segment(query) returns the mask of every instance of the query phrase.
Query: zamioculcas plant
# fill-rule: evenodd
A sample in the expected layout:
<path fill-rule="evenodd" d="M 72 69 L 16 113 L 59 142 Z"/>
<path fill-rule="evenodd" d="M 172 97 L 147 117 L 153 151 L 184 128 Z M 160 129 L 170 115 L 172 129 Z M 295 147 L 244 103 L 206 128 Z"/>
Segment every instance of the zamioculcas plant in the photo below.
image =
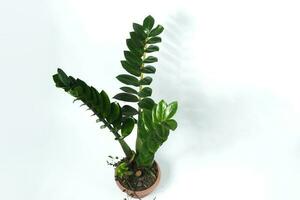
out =
<path fill-rule="evenodd" d="M 114 163 L 115 169 L 115 177 L 118 185 L 131 196 L 140 198 L 151 192 L 158 183 L 160 175 L 158 164 L 154 161 L 155 155 L 158 149 L 168 138 L 171 129 L 173 132 L 177 127 L 177 123 L 173 118 L 177 110 L 177 101 L 167 104 L 163 99 L 157 103 L 151 98 L 152 90 L 149 86 L 152 81 L 151 75 L 155 73 L 157 69 L 152 65 L 159 60 L 151 54 L 160 50 L 156 44 L 161 42 L 159 35 L 163 32 L 164 28 L 160 25 L 154 26 L 154 20 L 152 16 L 147 16 L 144 20 L 142 25 L 133 22 L 133 30 L 130 34 L 130 38 L 126 40 L 128 50 L 124 51 L 124 59 L 120 62 L 126 73 L 121 74 L 116 77 L 121 83 L 127 85 L 120 88 L 122 92 L 117 94 L 112 98 L 122 101 L 128 102 L 131 104 L 121 106 L 118 102 L 112 101 L 104 90 L 100 91 L 81 80 L 67 75 L 62 69 L 58 69 L 56 74 L 53 75 L 53 79 L 57 87 L 62 88 L 71 95 L 75 97 L 75 101 L 82 101 L 97 117 L 97 121 L 102 123 L 102 128 L 107 127 L 120 144 L 125 154 L 124 158 Z M 133 130 L 136 125 L 137 129 L 136 145 L 134 150 L 130 148 L 125 139 Z"/>

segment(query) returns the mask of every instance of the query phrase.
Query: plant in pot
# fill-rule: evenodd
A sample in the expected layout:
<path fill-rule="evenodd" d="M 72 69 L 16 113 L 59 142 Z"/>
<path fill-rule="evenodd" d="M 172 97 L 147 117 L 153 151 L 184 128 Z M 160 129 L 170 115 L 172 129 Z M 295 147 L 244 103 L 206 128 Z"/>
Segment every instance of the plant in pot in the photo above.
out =
<path fill-rule="evenodd" d="M 155 154 L 159 148 L 168 138 L 170 131 L 174 131 L 177 127 L 177 123 L 173 118 L 177 110 L 178 105 L 176 101 L 168 104 L 163 100 L 156 103 L 150 96 L 152 95 L 152 90 L 149 86 L 153 80 L 149 75 L 156 73 L 156 69 L 152 64 L 158 61 L 157 57 L 150 55 L 160 50 L 156 44 L 161 42 L 159 35 L 163 32 L 164 28 L 160 25 L 154 26 L 154 21 L 153 17 L 149 15 L 144 19 L 142 24 L 133 23 L 133 30 L 130 34 L 130 38 L 126 40 L 128 50 L 124 51 L 124 55 L 125 59 L 121 61 L 121 65 L 127 73 L 121 74 L 116 77 L 120 82 L 126 85 L 120 88 L 123 91 L 112 98 L 129 103 L 121 106 L 117 101 L 112 101 L 104 90 L 99 91 L 94 87 L 87 84 L 83 81 L 67 75 L 62 69 L 58 69 L 56 74 L 53 75 L 53 79 L 57 87 L 63 89 L 75 98 L 75 101 L 79 100 L 91 110 L 97 118 L 96 122 L 102 123 L 101 128 L 105 128 L 109 129 L 119 143 L 126 156 L 112 165 L 115 167 L 115 179 L 118 186 L 129 195 L 136 198 L 141 198 L 152 192 L 157 185 L 160 179 L 160 171 L 158 163 L 154 160 Z M 125 138 L 133 132 L 135 125 L 137 132 L 136 143 L 134 151 L 126 142 Z"/>

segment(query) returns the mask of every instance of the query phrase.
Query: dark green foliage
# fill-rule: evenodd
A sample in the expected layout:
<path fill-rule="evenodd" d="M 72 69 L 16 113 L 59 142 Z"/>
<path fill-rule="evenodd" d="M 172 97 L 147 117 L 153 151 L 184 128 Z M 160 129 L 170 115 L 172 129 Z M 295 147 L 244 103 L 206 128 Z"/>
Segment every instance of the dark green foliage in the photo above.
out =
<path fill-rule="evenodd" d="M 141 74 L 141 72 L 139 66 L 136 64 L 131 64 L 127 61 L 123 61 L 125 60 L 121 61 L 121 64 L 124 69 L 129 73 L 136 76 L 140 76 Z"/>
<path fill-rule="evenodd" d="M 139 85 L 150 85 L 152 81 L 152 78 L 150 77 L 144 77 L 146 78 L 142 78 L 139 82 Z"/>
<path fill-rule="evenodd" d="M 138 94 L 138 92 L 134 89 L 130 87 L 121 87 L 120 89 L 125 92 L 133 94 Z"/>
<path fill-rule="evenodd" d="M 147 53 L 156 52 L 154 51 L 159 51 L 159 47 L 155 45 L 151 45 L 147 47 L 145 51 Z"/>
<path fill-rule="evenodd" d="M 146 43 L 149 44 L 153 44 L 161 42 L 161 38 L 159 37 L 153 37 L 149 39 L 149 41 L 148 39 Z"/>
<path fill-rule="evenodd" d="M 155 73 L 156 71 L 156 70 L 153 66 L 149 65 L 148 65 L 144 67 L 141 69 L 142 74 L 143 73 Z"/>
<path fill-rule="evenodd" d="M 111 111 L 110 106 L 110 101 L 108 96 L 105 91 L 102 90 L 100 93 L 102 103 L 103 109 L 102 115 L 105 117 L 109 115 L 110 113 L 110 109 Z"/>
<path fill-rule="evenodd" d="M 110 113 L 107 118 L 108 120 L 108 122 L 112 123 L 114 122 L 120 117 L 121 113 L 121 109 L 118 103 L 114 102 L 112 103 L 111 104 L 111 109 Z"/>
<path fill-rule="evenodd" d="M 83 81 L 69 76 L 62 70 L 58 69 L 56 74 L 52 75 L 56 86 L 63 89 L 76 98 L 75 101 L 80 100 L 97 116 L 96 122 L 102 122 L 101 128 L 107 128 L 114 134 L 115 139 L 119 141 L 128 160 L 132 160 L 137 168 L 148 168 L 152 165 L 155 154 L 160 146 L 166 141 L 171 130 L 177 129 L 177 122 L 172 118 L 175 114 L 177 110 L 177 102 L 168 104 L 162 100 L 157 105 L 151 97 L 152 91 L 150 86 L 153 78 L 144 74 L 153 75 L 157 69 L 151 64 L 147 64 L 157 62 L 158 58 L 153 55 L 160 50 L 158 45 L 162 40 L 160 36 L 164 29 L 161 25 L 155 25 L 155 21 L 153 17 L 149 15 L 144 19 L 142 24 L 133 23 L 133 30 L 129 34 L 130 38 L 126 39 L 126 45 L 129 49 L 124 51 L 124 57 L 121 61 L 121 65 L 125 71 L 116 77 L 120 82 L 127 85 L 119 88 L 123 91 L 115 95 L 113 98 L 124 102 L 137 103 L 138 109 L 133 106 L 127 105 L 120 106 L 118 102 L 111 102 L 111 100 L 104 90 L 100 91 L 93 87 L 88 85 Z M 137 125 L 136 153 L 131 150 L 124 139 L 133 131 L 135 124 Z M 131 175 L 131 171 L 125 161 L 117 167 L 117 173 L 120 176 Z"/>
<path fill-rule="evenodd" d="M 133 118 L 126 118 L 123 123 L 121 129 L 122 138 L 124 138 L 128 136 L 132 131 L 134 127 L 135 122 Z"/>
<path fill-rule="evenodd" d="M 143 60 L 143 63 L 153 63 L 158 61 L 157 57 L 152 56 L 148 56 L 147 58 Z"/>
<path fill-rule="evenodd" d="M 98 117 L 98 121 L 103 121 L 106 126 L 110 124 L 116 130 L 120 129 L 121 122 L 122 116 L 122 111 L 120 105 L 116 102 L 111 103 L 109 98 L 105 91 L 102 90 L 100 93 L 93 87 L 86 84 L 86 83 L 79 79 L 70 78 L 70 76 L 67 76 L 60 68 L 57 74 L 53 75 L 53 79 L 56 84 L 56 86 L 62 88 L 67 92 L 76 98 L 76 100 L 80 100 L 94 112 L 94 114 Z M 138 98 L 135 96 L 136 100 Z"/>
<path fill-rule="evenodd" d="M 126 116 L 132 116 L 138 114 L 138 111 L 134 108 L 132 106 L 126 105 L 122 107 L 122 114 Z"/>
<path fill-rule="evenodd" d="M 150 111 L 153 107 L 155 103 L 151 98 L 145 98 L 141 100 L 138 104 L 140 108 L 149 109 Z"/>
<path fill-rule="evenodd" d="M 138 66 L 142 64 L 142 60 L 139 56 L 135 55 L 132 51 L 124 51 L 124 55 L 127 61 L 130 63 L 138 65 Z"/>
<path fill-rule="evenodd" d="M 145 87 L 138 93 L 139 97 L 144 97 L 151 96 L 152 92 L 152 89 L 149 87 Z"/>
<path fill-rule="evenodd" d="M 122 101 L 133 102 L 138 102 L 138 100 L 137 96 L 136 96 L 132 94 L 124 93 L 120 93 L 116 95 L 112 98 L 114 98 Z"/>
<path fill-rule="evenodd" d="M 153 17 L 149 15 L 149 16 L 146 17 L 143 22 L 143 27 L 149 32 L 153 27 L 155 21 Z"/>
<path fill-rule="evenodd" d="M 171 130 L 175 130 L 177 127 L 177 123 L 174 119 L 170 119 L 166 118 L 166 109 L 168 108 L 170 109 L 169 113 L 176 113 L 177 107 L 177 102 L 174 102 L 168 105 L 162 100 L 150 110 L 144 110 L 140 115 L 140 119 L 138 122 L 138 136 L 136 146 L 137 156 L 136 161 L 138 166 L 145 167 L 150 167 L 153 162 L 155 153 L 158 149 L 167 139 Z"/>
<path fill-rule="evenodd" d="M 164 29 L 163 26 L 159 25 L 151 31 L 149 35 L 151 37 L 153 37 L 158 35 L 163 32 Z"/>
<path fill-rule="evenodd" d="M 139 80 L 136 78 L 130 75 L 124 74 L 120 74 L 122 75 L 118 75 L 116 78 L 121 82 L 127 85 L 139 86 Z"/>

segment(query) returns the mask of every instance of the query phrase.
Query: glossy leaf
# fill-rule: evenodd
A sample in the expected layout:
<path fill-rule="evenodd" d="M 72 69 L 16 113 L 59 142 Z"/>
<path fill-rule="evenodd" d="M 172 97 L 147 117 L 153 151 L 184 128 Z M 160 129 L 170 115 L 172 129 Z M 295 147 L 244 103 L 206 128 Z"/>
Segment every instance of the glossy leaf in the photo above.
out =
<path fill-rule="evenodd" d="M 128 49 L 136 55 L 136 56 L 140 57 L 144 54 L 143 53 L 142 49 L 137 46 L 135 42 L 131 39 L 127 39 L 126 42 Z"/>
<path fill-rule="evenodd" d="M 145 32 L 144 27 L 139 24 L 135 23 L 133 23 L 133 28 L 136 34 L 140 36 L 141 38 L 145 39 L 147 36 Z"/>
<path fill-rule="evenodd" d="M 58 74 L 54 74 L 56 75 L 53 75 L 53 79 L 55 83 L 56 87 L 63 87 L 61 88 L 65 87 L 65 85 L 60 79 Z"/>
<path fill-rule="evenodd" d="M 111 110 L 109 116 L 107 118 L 110 123 L 114 122 L 116 120 L 120 117 L 121 113 L 120 107 L 119 107 L 118 103 L 114 102 L 112 103 L 111 104 Z"/>
<path fill-rule="evenodd" d="M 145 98 L 141 100 L 141 102 L 140 100 L 138 104 L 140 108 L 151 110 L 152 110 L 153 107 L 155 103 L 151 98 Z"/>
<path fill-rule="evenodd" d="M 155 21 L 153 17 L 150 15 L 146 17 L 143 22 L 143 27 L 148 30 L 150 31 L 153 27 Z"/>
<path fill-rule="evenodd" d="M 118 107 L 117 109 L 121 112 L 118 113 L 120 114 L 116 116 L 119 116 L 115 118 L 112 122 L 113 127 L 117 129 L 118 131 L 121 127 L 122 117 L 122 113 L 120 105 L 117 103 L 116 103 Z"/>
<path fill-rule="evenodd" d="M 161 100 L 157 105 L 156 109 L 154 110 L 156 118 L 158 121 L 162 121 L 164 118 L 164 112 L 167 106 L 166 102 L 163 100 Z"/>
<path fill-rule="evenodd" d="M 58 74 L 58 76 L 60 80 L 65 86 L 69 86 L 70 85 L 70 81 L 69 78 L 62 69 L 58 68 L 57 70 Z"/>
<path fill-rule="evenodd" d="M 144 123 L 145 124 L 143 124 L 146 130 L 151 131 L 154 129 L 154 126 L 151 114 L 151 109 L 147 109 L 149 110 L 144 110 L 142 113 L 142 119 Z"/>
<path fill-rule="evenodd" d="M 156 52 L 154 51 L 159 51 L 159 47 L 155 45 L 149 45 L 145 51 L 147 53 Z"/>
<path fill-rule="evenodd" d="M 142 61 L 142 59 L 131 52 L 129 51 L 124 51 L 124 55 L 126 59 L 129 63 L 138 64 L 136 65 L 141 65 Z"/>
<path fill-rule="evenodd" d="M 133 94 L 138 94 L 138 92 L 134 89 L 130 87 L 121 87 L 120 89 L 125 92 Z"/>
<path fill-rule="evenodd" d="M 173 102 L 169 104 L 165 110 L 164 117 L 164 119 L 171 119 L 174 115 L 176 112 L 178 107 L 178 103 L 177 102 Z"/>
<path fill-rule="evenodd" d="M 136 142 L 136 150 L 137 152 L 136 163 L 138 167 L 151 167 L 154 159 L 154 156 L 159 147 L 167 140 L 170 132 L 170 130 L 175 130 L 177 127 L 177 123 L 175 120 L 171 119 L 166 120 L 162 117 L 167 107 L 167 103 L 162 100 L 158 104 L 153 106 L 152 110 L 143 109 L 140 114 L 138 125 L 138 136 Z M 155 114 L 159 113 L 158 118 Z"/>
<path fill-rule="evenodd" d="M 142 85 L 150 85 L 152 81 L 152 78 L 148 76 L 144 78 L 139 81 L 139 84 Z"/>
<path fill-rule="evenodd" d="M 133 95 L 134 94 L 124 93 L 120 93 L 116 95 L 112 98 L 114 98 L 122 101 L 131 102 L 137 102 L 139 101 L 137 96 Z"/>
<path fill-rule="evenodd" d="M 109 115 L 110 113 L 110 108 L 111 110 L 110 105 L 110 101 L 108 96 L 104 90 L 102 90 L 101 93 L 100 93 L 103 105 L 103 116 L 105 117 Z"/>
<path fill-rule="evenodd" d="M 134 127 L 135 122 L 134 122 L 133 118 L 126 118 L 126 119 L 122 124 L 121 130 L 122 138 L 126 137 L 127 136 L 131 133 Z"/>
<path fill-rule="evenodd" d="M 130 75 L 124 74 L 120 74 L 122 75 L 118 75 L 116 78 L 121 82 L 128 85 L 139 86 L 139 80 L 135 77 Z"/>
<path fill-rule="evenodd" d="M 174 119 L 170 119 L 166 121 L 165 122 L 169 129 L 173 130 L 174 131 L 177 127 L 177 123 Z"/>
<path fill-rule="evenodd" d="M 152 89 L 149 87 L 144 87 L 139 93 L 138 95 L 141 97 L 144 97 L 151 96 L 152 92 Z"/>
<path fill-rule="evenodd" d="M 140 36 L 135 32 L 130 32 L 130 36 L 132 40 L 139 49 L 143 49 L 144 47 L 143 42 L 144 38 Z"/>
<path fill-rule="evenodd" d="M 76 100 L 80 100 L 84 103 L 81 105 L 85 105 L 89 108 L 88 109 L 93 111 L 95 116 L 96 114 L 99 118 L 100 121 L 101 119 L 110 116 L 111 112 L 116 112 L 111 110 L 111 105 L 110 100 L 108 96 L 105 92 L 105 91 L 98 92 L 98 90 L 91 86 L 89 86 L 83 81 L 79 79 L 76 79 L 70 76 L 69 75 L 70 83 L 70 84 L 67 88 L 64 84 L 59 78 L 59 74 L 55 74 L 53 77 L 54 80 L 57 85 L 73 96 L 76 97 Z M 60 72 L 63 76 L 68 77 L 65 73 Z"/>
<path fill-rule="evenodd" d="M 98 104 L 98 100 L 99 92 L 92 86 L 91 85 L 92 99 L 92 100 L 94 104 Z"/>
<path fill-rule="evenodd" d="M 122 114 L 126 116 L 132 116 L 138 114 L 138 111 L 134 108 L 133 107 L 128 105 L 124 105 L 121 110 L 122 110 Z"/>
<path fill-rule="evenodd" d="M 163 26 L 159 25 L 151 31 L 149 35 L 151 37 L 156 36 L 163 32 L 164 29 Z"/>
<path fill-rule="evenodd" d="M 142 68 L 141 67 L 141 72 L 144 73 L 155 73 L 156 71 L 155 67 L 151 66 L 152 65 L 148 65 L 146 66 Z"/>
<path fill-rule="evenodd" d="M 135 64 L 131 64 L 124 60 L 122 60 L 121 63 L 122 67 L 129 73 L 136 76 L 140 76 L 141 73 L 139 67 L 136 67 L 139 65 Z"/>
<path fill-rule="evenodd" d="M 148 56 L 145 60 L 142 61 L 145 63 L 153 63 L 158 61 L 157 57 L 152 56 Z"/>
<path fill-rule="evenodd" d="M 149 39 L 149 41 L 148 39 L 146 43 L 149 44 L 153 44 L 161 42 L 161 38 L 159 37 L 153 37 Z"/>

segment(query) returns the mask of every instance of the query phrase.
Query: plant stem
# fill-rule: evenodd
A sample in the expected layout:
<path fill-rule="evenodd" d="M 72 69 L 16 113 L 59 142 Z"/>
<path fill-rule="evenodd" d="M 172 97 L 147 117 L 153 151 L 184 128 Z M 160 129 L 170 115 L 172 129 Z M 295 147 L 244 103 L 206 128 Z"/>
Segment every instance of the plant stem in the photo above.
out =
<path fill-rule="evenodd" d="M 116 130 L 112 127 L 110 123 L 103 118 L 101 116 L 97 115 L 99 119 L 103 122 L 106 127 L 110 129 L 110 130 L 114 135 L 119 142 L 121 146 L 124 153 L 125 153 L 126 157 L 130 159 L 133 155 L 133 152 L 129 146 L 125 141 L 124 139 L 120 139 L 121 136 L 120 135 L 117 130 Z"/>
<path fill-rule="evenodd" d="M 139 124 L 140 119 L 141 109 L 138 105 L 138 120 L 139 121 L 136 123 Z M 138 144 L 139 133 L 139 129 L 138 125 L 137 126 L 137 133 L 136 144 L 136 148 Z M 146 57 L 146 53 L 144 51 L 142 58 L 143 61 Z M 140 79 L 141 81 L 144 77 L 144 75 L 141 71 Z M 140 91 L 144 88 L 143 87 L 141 84 L 139 87 L 139 91 L 137 92 L 142 92 Z M 144 50 L 147 48 L 146 41 L 145 44 Z M 144 63 L 142 63 L 141 68 L 145 67 L 144 66 Z M 139 97 L 139 101 L 143 100 L 142 99 L 142 97 Z"/>

